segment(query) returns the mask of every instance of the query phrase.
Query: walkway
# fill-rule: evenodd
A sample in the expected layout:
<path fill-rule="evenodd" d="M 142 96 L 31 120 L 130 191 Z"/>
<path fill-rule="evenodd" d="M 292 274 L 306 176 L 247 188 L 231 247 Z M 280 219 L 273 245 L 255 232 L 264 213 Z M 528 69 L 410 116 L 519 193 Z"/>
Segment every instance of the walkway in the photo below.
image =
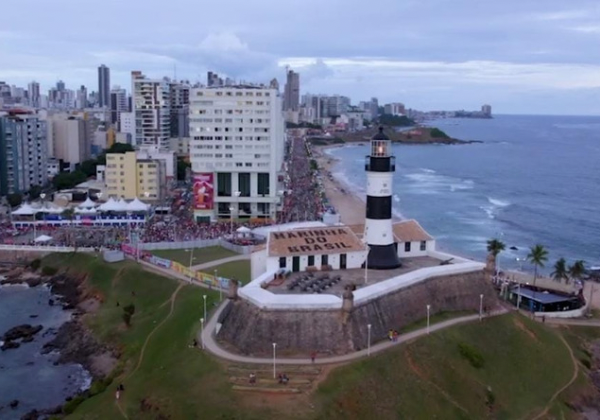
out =
<path fill-rule="evenodd" d="M 205 263 L 197 265 L 191 267 L 191 269 L 195 271 L 199 271 L 215 266 L 231 262 L 243 260 L 249 260 L 252 256 L 249 254 L 243 254 L 216 260 Z"/>
<path fill-rule="evenodd" d="M 269 364 L 273 363 L 273 358 L 262 358 L 252 357 L 231 353 L 219 346 L 215 340 L 215 332 L 218 318 L 228 302 L 224 301 L 210 317 L 204 329 L 198 336 L 199 342 L 203 344 L 206 350 L 216 356 L 223 359 L 234 362 L 253 364 Z M 386 341 L 371 345 L 370 351 L 371 355 L 388 349 L 395 346 L 399 343 L 406 342 L 427 334 L 427 327 L 401 335 L 396 342 Z M 367 348 L 353 353 L 337 356 L 317 358 L 314 364 L 333 364 L 343 363 L 366 357 L 369 351 Z M 476 314 L 452 319 L 431 325 L 429 329 L 432 333 L 452 326 L 479 320 L 479 315 Z M 308 357 L 303 359 L 295 358 L 277 358 L 277 363 L 284 365 L 309 365 L 313 363 Z M 489 314 L 488 316 L 496 316 L 508 313 L 507 309 L 500 309 Z"/>

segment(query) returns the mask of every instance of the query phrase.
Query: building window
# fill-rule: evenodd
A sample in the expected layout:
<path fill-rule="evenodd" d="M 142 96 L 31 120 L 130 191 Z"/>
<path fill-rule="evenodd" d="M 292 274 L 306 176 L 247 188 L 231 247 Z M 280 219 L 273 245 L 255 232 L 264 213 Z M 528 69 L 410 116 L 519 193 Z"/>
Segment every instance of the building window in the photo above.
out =
<path fill-rule="evenodd" d="M 426 251 L 426 241 L 421 241 L 420 244 L 420 251 Z"/>
<path fill-rule="evenodd" d="M 250 173 L 239 173 L 238 176 L 238 184 L 239 190 L 241 194 L 240 195 L 244 197 L 249 197 L 250 195 L 251 188 L 250 187 Z"/>
<path fill-rule="evenodd" d="M 322 266 L 327 265 L 328 265 L 328 255 L 322 255 L 321 258 L 321 264 Z"/>
<path fill-rule="evenodd" d="M 405 252 L 410 252 L 411 250 L 411 242 L 405 242 L 404 247 Z"/>
<path fill-rule="evenodd" d="M 232 180 L 231 173 L 217 173 L 217 186 L 218 196 L 223 197 L 230 197 L 232 192 Z"/>
<path fill-rule="evenodd" d="M 314 263 L 315 259 L 313 255 L 309 255 L 308 258 L 308 266 L 314 266 Z"/>
<path fill-rule="evenodd" d="M 257 186 L 258 194 L 261 195 L 268 195 L 269 193 L 270 181 L 269 173 L 258 173 L 257 182 Z"/>
<path fill-rule="evenodd" d="M 287 258 L 285 257 L 280 257 L 279 260 L 279 268 L 286 268 L 287 262 Z"/>

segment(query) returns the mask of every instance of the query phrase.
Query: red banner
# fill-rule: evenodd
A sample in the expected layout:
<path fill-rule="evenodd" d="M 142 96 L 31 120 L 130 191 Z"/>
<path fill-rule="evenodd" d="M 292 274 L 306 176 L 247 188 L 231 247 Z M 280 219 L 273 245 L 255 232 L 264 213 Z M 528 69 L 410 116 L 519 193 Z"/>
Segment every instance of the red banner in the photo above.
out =
<path fill-rule="evenodd" d="M 213 209 L 214 203 L 214 190 L 213 173 L 197 173 L 193 175 L 194 210 L 208 210 Z"/>

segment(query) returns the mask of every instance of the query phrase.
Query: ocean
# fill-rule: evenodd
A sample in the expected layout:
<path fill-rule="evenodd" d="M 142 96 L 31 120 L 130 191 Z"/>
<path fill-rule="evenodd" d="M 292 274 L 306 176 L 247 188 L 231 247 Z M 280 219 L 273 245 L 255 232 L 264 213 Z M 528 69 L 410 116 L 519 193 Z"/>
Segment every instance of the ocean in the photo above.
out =
<path fill-rule="evenodd" d="M 56 330 L 71 317 L 70 313 L 62 310 L 61 305 L 51 306 L 47 302 L 53 297 L 46 286 L 31 288 L 25 285 L 0 286 L 0 335 L 4 334 L 8 329 L 21 324 L 41 325 L 45 328 L 37 334 L 33 342 L 21 344 L 20 348 L 0 351 L 0 408 L 0 419 L 18 419 L 24 414 L 34 409 L 49 408 L 62 404 L 66 397 L 88 387 L 90 382 L 90 377 L 83 367 L 76 364 L 54 365 L 57 354 L 41 354 L 42 346 L 52 339 Z M 19 406 L 15 409 L 8 408 L 9 403 L 16 399 L 20 401 Z M 37 314 L 37 318 L 29 317 Z"/>
<path fill-rule="evenodd" d="M 507 245 L 507 250 L 500 255 L 500 268 L 531 270 L 527 263 L 516 261 L 527 256 L 529 247 L 539 243 L 549 249 L 549 260 L 544 270 L 549 273 L 556 258 L 564 257 L 569 261 L 584 259 L 588 265 L 600 265 L 600 117 L 544 116 L 515 116 L 501 115 L 491 119 L 446 119 L 428 123 L 443 130 L 452 137 L 464 140 L 476 140 L 484 142 L 461 145 L 393 145 L 396 162 L 393 204 L 395 214 L 400 217 L 417 219 L 437 240 L 439 249 L 484 261 L 487 239 L 497 237 Z M 363 198 L 365 194 L 366 175 L 364 171 L 364 156 L 369 152 L 366 142 L 363 146 L 351 145 L 329 150 L 329 154 L 342 160 L 331 171 L 350 186 Z"/>

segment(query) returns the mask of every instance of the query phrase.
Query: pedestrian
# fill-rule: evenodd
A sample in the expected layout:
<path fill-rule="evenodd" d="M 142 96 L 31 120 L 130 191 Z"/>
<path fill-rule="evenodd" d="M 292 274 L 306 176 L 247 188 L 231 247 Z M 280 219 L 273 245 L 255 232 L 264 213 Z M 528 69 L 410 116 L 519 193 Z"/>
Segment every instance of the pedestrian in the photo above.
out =
<path fill-rule="evenodd" d="M 314 363 L 315 363 L 315 358 L 316 360 L 317 353 L 316 351 L 312 351 L 310 355 L 311 359 L 311 362 Z"/>
<path fill-rule="evenodd" d="M 545 323 L 546 318 L 544 314 L 542 317 L 542 322 Z"/>
<path fill-rule="evenodd" d="M 393 341 L 396 342 L 397 342 L 399 333 L 395 330 L 393 332 Z"/>
<path fill-rule="evenodd" d="M 118 386 L 116 392 L 115 396 L 117 401 L 120 399 L 120 391 Z"/>
<path fill-rule="evenodd" d="M 388 337 L 390 341 L 393 341 L 393 331 L 391 328 L 388 332 Z"/>

